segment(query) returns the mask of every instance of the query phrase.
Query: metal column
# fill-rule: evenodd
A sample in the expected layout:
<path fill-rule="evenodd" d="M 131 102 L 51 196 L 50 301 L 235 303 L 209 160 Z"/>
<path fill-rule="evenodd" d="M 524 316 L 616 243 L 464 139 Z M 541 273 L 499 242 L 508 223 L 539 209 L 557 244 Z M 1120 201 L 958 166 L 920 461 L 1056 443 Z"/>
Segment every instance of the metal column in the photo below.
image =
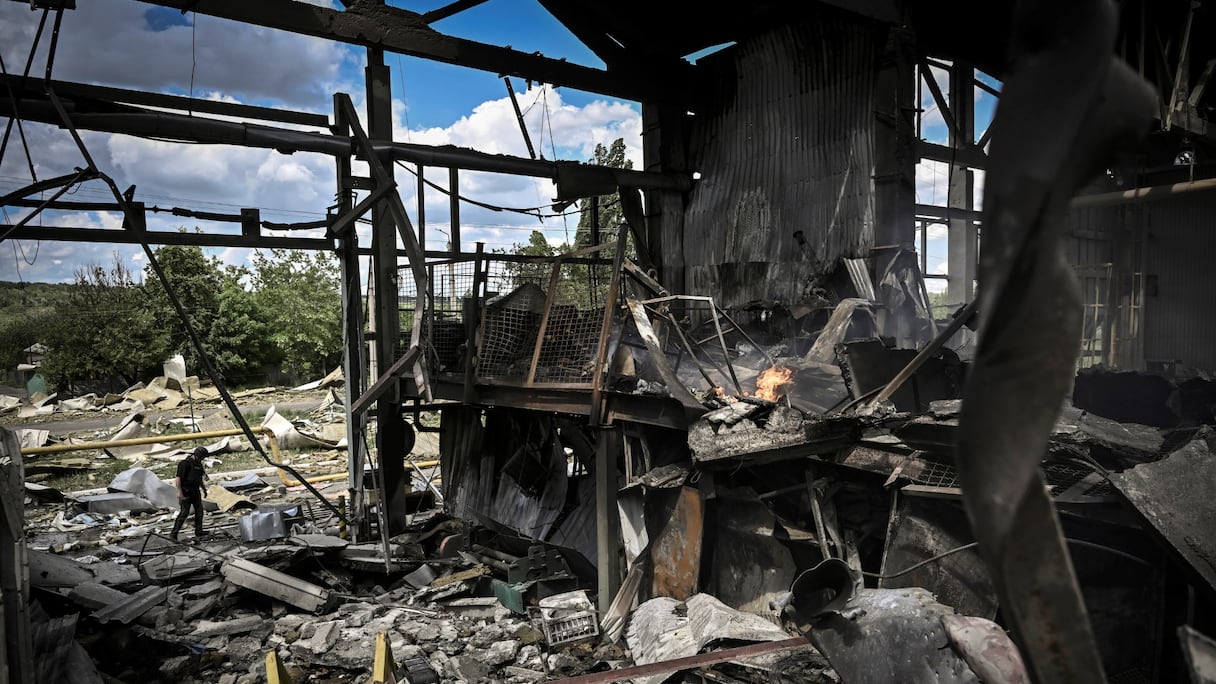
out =
<path fill-rule="evenodd" d="M 951 218 L 948 222 L 948 249 L 947 302 L 953 310 L 973 300 L 977 265 L 977 237 L 975 221 L 969 218 Z M 950 146 L 956 149 L 971 148 L 975 141 L 974 108 L 974 70 L 971 64 L 956 61 L 950 72 L 949 102 L 950 110 L 955 126 L 950 133 Z M 952 209 L 974 210 L 974 172 L 964 164 L 953 163 L 949 172 L 948 206 Z"/>
<path fill-rule="evenodd" d="M 391 366 L 396 356 L 396 344 L 400 337 L 400 320 L 397 278 L 397 233 L 390 211 L 383 203 L 377 203 L 372 210 L 373 235 L 372 240 L 375 292 L 376 350 L 381 372 Z M 390 534 L 403 528 L 406 522 L 405 481 L 406 432 L 399 392 L 391 390 L 376 401 L 376 433 L 377 461 L 382 471 L 384 485 L 381 500 L 386 508 Z M 385 65 L 383 50 L 369 49 L 366 76 L 368 122 L 368 135 L 371 140 L 390 141 L 392 136 L 390 69 Z M 391 177 L 393 167 L 390 162 L 384 168 Z"/>
<path fill-rule="evenodd" d="M 366 413 L 351 414 L 351 406 L 362 393 L 366 382 L 365 369 L 366 344 L 363 332 L 364 313 L 358 252 L 358 236 L 355 227 L 351 224 L 338 237 L 338 253 L 341 269 L 341 286 L 344 344 L 343 369 L 345 378 L 344 401 L 347 418 L 348 469 L 348 486 L 351 508 L 356 518 L 361 517 L 363 502 L 363 468 L 366 445 L 364 441 Z M 337 216 L 345 216 L 354 207 L 354 191 L 348 185 L 352 172 L 352 163 L 350 157 L 337 157 L 336 161 L 338 200 L 336 210 Z M 335 100 L 335 134 L 349 135 L 349 125 Z"/>
<path fill-rule="evenodd" d="M 914 114 L 915 104 L 913 59 L 909 31 L 902 29 L 890 29 L 876 86 L 875 137 L 875 246 L 899 246 L 909 250 L 915 249 L 915 169 L 916 163 Z M 891 258 L 898 256 L 900 250 L 887 250 Z M 875 272 L 881 272 L 881 265 L 874 264 Z"/>
<path fill-rule="evenodd" d="M 598 427 L 594 477 L 595 482 L 598 596 L 598 608 L 601 615 L 606 614 L 620 586 L 619 549 L 620 545 L 619 516 L 617 505 L 618 472 L 617 461 L 622 449 L 620 427 L 615 425 L 603 425 Z"/>

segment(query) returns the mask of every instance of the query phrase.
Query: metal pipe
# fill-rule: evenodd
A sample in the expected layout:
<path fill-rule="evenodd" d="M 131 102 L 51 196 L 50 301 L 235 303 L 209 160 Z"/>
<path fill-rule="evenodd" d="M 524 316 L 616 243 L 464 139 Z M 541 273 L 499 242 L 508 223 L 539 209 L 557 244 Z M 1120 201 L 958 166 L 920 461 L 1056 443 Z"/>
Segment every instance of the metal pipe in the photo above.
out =
<path fill-rule="evenodd" d="M 244 432 L 239 429 L 231 429 L 196 433 L 186 433 L 178 435 L 155 436 L 91 442 L 25 448 L 20 451 L 22 455 L 36 455 L 116 447 L 134 446 L 169 442 L 203 440 L 231 436 L 243 436 Z M 277 459 L 280 453 L 276 435 L 268 428 L 261 426 L 251 427 L 251 432 L 272 436 L 269 441 L 272 455 Z"/>
<path fill-rule="evenodd" d="M 1149 201 L 1171 197 L 1175 195 L 1216 189 L 1216 178 L 1210 178 L 1179 183 L 1135 188 L 1130 190 L 1079 196 L 1074 198 L 1070 204 L 1071 208 L 1085 208 L 1116 205 L 1137 201 Z"/>

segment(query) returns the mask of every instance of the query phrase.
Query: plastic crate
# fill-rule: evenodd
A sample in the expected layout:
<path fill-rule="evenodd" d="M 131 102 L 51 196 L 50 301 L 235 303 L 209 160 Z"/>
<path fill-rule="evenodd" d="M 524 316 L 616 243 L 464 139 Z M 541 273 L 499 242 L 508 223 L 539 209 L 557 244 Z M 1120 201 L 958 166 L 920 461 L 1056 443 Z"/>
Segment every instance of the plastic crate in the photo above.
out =
<path fill-rule="evenodd" d="M 564 616 L 559 618 L 543 618 L 542 623 L 546 639 L 550 647 L 594 637 L 599 634 L 599 625 L 594 611 L 584 611 L 577 614 Z"/>
<path fill-rule="evenodd" d="M 541 599 L 537 610 L 547 642 L 550 646 L 554 646 L 596 637 L 599 633 L 599 627 L 596 610 L 583 591 L 574 591 Z"/>

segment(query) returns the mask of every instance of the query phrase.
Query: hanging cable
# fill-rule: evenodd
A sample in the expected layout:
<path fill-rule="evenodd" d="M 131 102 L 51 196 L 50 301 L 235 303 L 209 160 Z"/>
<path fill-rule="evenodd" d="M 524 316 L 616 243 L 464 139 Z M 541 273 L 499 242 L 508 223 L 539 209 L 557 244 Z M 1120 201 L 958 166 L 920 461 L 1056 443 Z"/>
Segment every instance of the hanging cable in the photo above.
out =
<path fill-rule="evenodd" d="M 192 101 L 194 94 L 194 86 L 196 70 L 196 36 L 199 13 L 194 12 L 191 22 L 191 67 L 189 91 L 189 96 Z M 188 116 L 193 116 L 192 107 L 188 109 Z"/>
<path fill-rule="evenodd" d="M 457 198 L 461 201 L 493 211 L 517 213 L 534 217 L 539 219 L 563 217 L 581 213 L 581 210 L 577 210 L 560 213 L 541 213 L 542 209 L 548 208 L 552 205 L 543 205 L 535 207 L 523 208 L 504 207 L 472 199 L 458 193 Z M 448 189 L 424 178 L 423 182 L 429 187 L 449 196 L 452 192 Z M 404 162 L 396 161 L 398 166 L 417 178 L 417 172 Z M 605 207 L 613 206 L 620 201 L 618 200 L 601 205 Z M 462 225 L 477 225 L 466 223 Z"/>
<path fill-rule="evenodd" d="M 10 97 L 13 102 L 13 115 L 7 123 L 3 137 L 0 141 L 0 165 L 3 162 L 13 126 L 15 121 L 25 150 L 27 160 L 33 180 L 37 181 L 36 175 L 28 147 L 25 140 L 23 128 L 21 124 L 19 108 L 20 93 L 24 88 L 32 66 L 36 51 L 41 39 L 49 12 L 49 8 L 44 10 L 29 51 L 16 94 L 10 89 Z"/>

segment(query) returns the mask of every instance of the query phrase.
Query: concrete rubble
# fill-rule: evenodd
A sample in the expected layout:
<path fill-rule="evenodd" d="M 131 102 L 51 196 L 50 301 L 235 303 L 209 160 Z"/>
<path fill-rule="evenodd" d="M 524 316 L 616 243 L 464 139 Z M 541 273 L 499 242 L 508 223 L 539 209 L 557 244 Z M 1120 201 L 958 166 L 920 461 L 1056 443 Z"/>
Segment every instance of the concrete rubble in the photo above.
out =
<path fill-rule="evenodd" d="M 607 611 L 599 608 L 593 476 L 594 437 L 569 418 L 498 406 L 472 422 L 480 452 L 458 452 L 432 432 L 420 432 L 411 459 L 447 459 L 446 481 L 433 464 L 415 469 L 406 529 L 382 540 L 371 515 L 349 530 L 326 504 L 272 468 L 214 477 L 205 537 L 178 544 L 167 538 L 177 500 L 158 460 L 176 446 L 108 455 L 132 461 L 104 490 L 62 492 L 24 481 L 24 534 L 33 599 L 57 619 L 74 618 L 68 640 L 75 639 L 99 671 L 119 681 L 252 683 L 265 681 L 269 653 L 298 681 L 371 682 L 380 638 L 408 682 L 539 682 L 610 671 L 621 680 L 658 683 L 682 672 L 728 682 L 888 681 L 898 671 L 916 681 L 1023 681 L 1027 671 L 1002 623 L 996 591 L 966 522 L 953 455 L 967 361 L 949 349 L 933 356 L 878 402 L 872 398 L 917 355 L 888 345 L 867 302 L 850 298 L 821 312 L 821 336 L 766 345 L 753 338 L 702 350 L 702 369 L 676 364 L 655 338 L 631 347 L 632 361 L 610 379 L 614 392 L 681 406 L 685 430 L 631 425 L 616 490 L 621 581 Z M 1195 606 L 1209 605 L 1214 522 L 1202 485 L 1213 465 L 1212 405 L 1202 378 L 1176 382 L 1089 370 L 1078 381 L 1077 405 L 1064 407 L 1040 466 L 1057 509 L 1109 674 L 1133 678 L 1184 670 L 1182 654 L 1168 632 L 1143 629 L 1170 619 L 1162 607 L 1193 588 Z M 348 495 L 341 413 L 322 407 L 308 419 L 289 420 L 272 409 L 262 423 L 294 464 L 335 473 L 317 478 L 318 495 L 330 502 Z M 1096 389 L 1119 385 L 1156 387 L 1148 402 L 1114 401 Z M 134 414 L 114 434 L 158 438 L 161 429 Z M 47 481 L 43 455 L 25 460 L 25 479 Z M 41 446 L 53 437 L 26 432 L 13 444 Z M 240 445 L 228 439 L 211 445 L 217 458 Z M 882 647 L 895 656 L 879 662 L 871 654 Z M 1146 414 L 1153 424 L 1118 422 Z M 1177 515 L 1180 496 L 1191 514 Z"/>

